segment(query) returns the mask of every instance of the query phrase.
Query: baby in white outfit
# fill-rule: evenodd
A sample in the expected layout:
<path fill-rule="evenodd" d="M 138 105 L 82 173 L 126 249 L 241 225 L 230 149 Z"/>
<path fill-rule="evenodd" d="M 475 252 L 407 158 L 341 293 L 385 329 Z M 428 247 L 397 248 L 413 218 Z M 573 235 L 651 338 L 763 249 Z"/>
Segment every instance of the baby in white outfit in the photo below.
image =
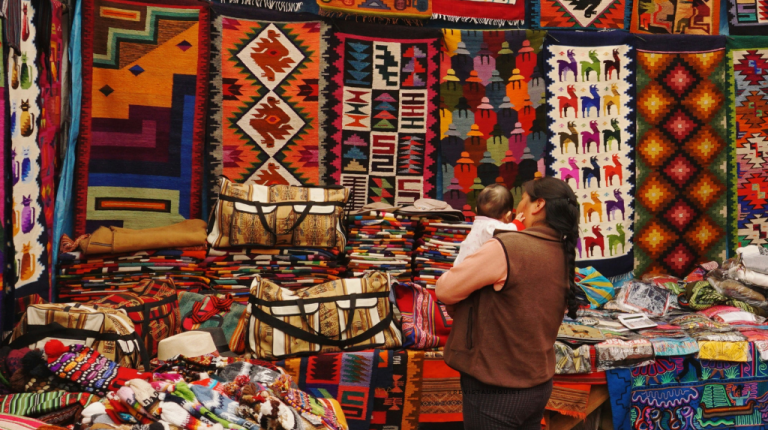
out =
<path fill-rule="evenodd" d="M 507 188 L 499 184 L 492 184 L 482 190 L 478 196 L 476 207 L 476 216 L 470 232 L 465 240 L 461 243 L 459 255 L 454 262 L 454 266 L 459 264 L 469 256 L 481 248 L 486 242 L 492 238 L 495 230 L 501 230 L 520 231 L 524 229 L 522 213 L 513 219 L 514 199 Z"/>

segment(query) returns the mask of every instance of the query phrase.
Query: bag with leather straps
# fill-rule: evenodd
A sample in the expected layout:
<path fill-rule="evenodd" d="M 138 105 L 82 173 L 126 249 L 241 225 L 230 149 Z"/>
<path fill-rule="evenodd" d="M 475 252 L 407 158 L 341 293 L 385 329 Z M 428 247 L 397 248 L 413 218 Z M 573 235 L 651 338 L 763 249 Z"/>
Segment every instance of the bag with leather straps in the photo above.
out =
<path fill-rule="evenodd" d="M 150 357 L 156 357 L 160 340 L 180 333 L 180 319 L 179 304 L 175 285 L 172 279 L 144 279 L 139 284 L 125 292 L 111 294 L 95 302 L 95 305 L 124 310 L 133 323 L 136 331 L 142 339 Z"/>
<path fill-rule="evenodd" d="M 399 348 L 402 344 L 402 335 L 393 318 L 393 306 L 390 300 L 390 276 L 380 272 L 371 272 L 362 278 L 342 279 L 293 291 L 256 276 L 252 282 L 247 310 L 248 319 L 247 348 L 259 358 L 272 360 L 310 354 L 375 348 L 388 349 Z"/>
<path fill-rule="evenodd" d="M 143 365 L 145 370 L 150 368 L 149 356 L 142 340 L 135 329 L 134 324 L 125 311 L 100 306 L 69 303 L 58 303 L 54 304 L 36 304 L 29 307 L 9 338 L 9 345 L 14 349 L 26 347 L 33 349 L 42 349 L 49 339 L 58 339 L 65 345 L 82 344 L 97 351 L 120 366 L 138 369 Z"/>
<path fill-rule="evenodd" d="M 220 193 L 209 222 L 208 242 L 215 248 L 237 246 L 278 248 L 297 247 L 332 248 L 343 250 L 346 243 L 343 214 L 349 197 L 349 189 L 342 186 L 306 187 L 279 185 L 236 184 L 226 178 L 220 180 Z"/>

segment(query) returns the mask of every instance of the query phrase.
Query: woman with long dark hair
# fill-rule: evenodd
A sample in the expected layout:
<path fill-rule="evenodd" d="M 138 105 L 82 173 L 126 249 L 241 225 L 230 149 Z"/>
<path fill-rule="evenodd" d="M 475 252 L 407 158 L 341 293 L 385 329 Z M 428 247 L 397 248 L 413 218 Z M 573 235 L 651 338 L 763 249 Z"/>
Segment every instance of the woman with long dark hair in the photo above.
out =
<path fill-rule="evenodd" d="M 447 305 L 455 305 L 453 327 L 445 349 L 445 359 L 448 365 L 460 372 L 464 403 L 463 409 L 465 429 L 540 429 L 544 409 L 551 394 L 555 367 L 554 343 L 565 312 L 575 319 L 579 304 L 575 294 L 578 288 L 575 282 L 575 251 L 579 230 L 579 205 L 573 190 L 561 180 L 550 176 L 526 182 L 516 211 L 524 215 L 525 231 L 499 233 L 479 250 L 439 278 L 436 291 L 438 299 Z"/>

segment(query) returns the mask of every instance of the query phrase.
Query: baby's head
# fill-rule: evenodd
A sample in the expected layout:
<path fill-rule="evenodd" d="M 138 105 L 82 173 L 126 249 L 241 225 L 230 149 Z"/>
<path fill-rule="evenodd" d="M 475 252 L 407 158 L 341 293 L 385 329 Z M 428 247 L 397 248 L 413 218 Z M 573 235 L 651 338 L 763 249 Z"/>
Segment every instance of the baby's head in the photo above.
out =
<path fill-rule="evenodd" d="M 509 191 L 505 186 L 498 184 L 493 184 L 484 188 L 477 197 L 476 208 L 476 212 L 478 216 L 483 216 L 499 220 L 506 223 L 510 223 L 513 219 L 514 199 Z"/>

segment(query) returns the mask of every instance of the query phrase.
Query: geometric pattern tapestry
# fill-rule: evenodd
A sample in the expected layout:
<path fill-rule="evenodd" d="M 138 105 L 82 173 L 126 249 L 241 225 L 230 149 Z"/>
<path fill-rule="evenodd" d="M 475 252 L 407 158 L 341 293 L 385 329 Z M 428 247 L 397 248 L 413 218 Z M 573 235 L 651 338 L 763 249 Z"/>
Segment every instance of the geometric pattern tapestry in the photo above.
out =
<path fill-rule="evenodd" d="M 25 1 L 20 23 L 16 23 L 21 29 L 20 56 L 12 49 L 9 54 L 9 89 L 11 136 L 12 204 L 12 223 L 16 285 L 14 295 L 19 298 L 33 294 L 38 294 L 46 300 L 50 299 L 49 261 L 47 248 L 49 232 L 46 225 L 44 211 L 41 179 L 43 175 L 41 150 L 38 141 L 41 111 L 40 98 L 40 70 L 37 65 L 38 53 L 35 40 L 38 30 L 35 26 L 37 11 L 31 3 Z"/>
<path fill-rule="evenodd" d="M 202 168 L 207 90 L 208 84 L 209 12 L 204 3 L 179 1 L 152 4 L 130 1 L 84 0 L 83 7 L 82 71 L 83 77 L 82 112 L 75 176 L 75 233 L 79 235 L 105 225 L 137 229 L 164 226 L 188 219 L 201 218 Z"/>
<path fill-rule="evenodd" d="M 631 10 L 631 3 L 628 9 L 626 0 L 529 0 L 534 28 L 546 29 L 625 29 L 625 20 L 628 20 Z"/>
<path fill-rule="evenodd" d="M 237 183 L 300 185 L 319 185 L 318 154 L 318 92 L 320 49 L 320 21 L 280 22 L 301 19 L 302 15 L 265 11 L 258 11 L 259 21 L 247 20 L 254 15 L 252 8 L 212 5 L 211 66 L 207 159 L 209 201 L 213 202 L 218 194 L 218 178 L 222 175 Z M 263 21 L 268 15 L 271 21 Z"/>
<path fill-rule="evenodd" d="M 768 0 L 727 0 L 728 23 L 730 35 L 768 35 Z"/>
<path fill-rule="evenodd" d="M 652 0 L 635 0 L 631 21 L 631 32 L 635 33 L 668 35 L 673 34 L 708 35 L 719 35 L 720 15 L 720 0 L 670 0 L 663 2 Z M 672 46 L 674 46 L 674 40 L 671 40 Z"/>
<path fill-rule="evenodd" d="M 352 188 L 351 207 L 357 209 L 370 202 L 407 205 L 422 197 L 436 198 L 437 168 L 437 148 L 440 128 L 438 115 L 440 31 L 436 29 L 405 27 L 397 28 L 351 22 L 338 22 L 333 25 L 323 25 L 323 60 L 320 86 L 321 94 L 320 174 L 324 184 L 339 184 Z"/>
<path fill-rule="evenodd" d="M 647 273 L 684 277 L 699 263 L 711 261 L 723 261 L 726 257 L 727 193 L 727 133 L 725 99 L 725 37 L 675 36 L 642 36 L 646 41 L 638 40 L 638 120 L 635 275 L 639 277 Z"/>
<path fill-rule="evenodd" d="M 546 45 L 547 108 L 550 134 L 547 173 L 567 182 L 576 194 L 580 207 L 580 237 L 577 243 L 577 261 L 580 267 L 593 266 L 604 275 L 618 280 L 630 275 L 633 269 L 634 192 L 636 109 L 635 104 L 636 54 L 632 44 L 632 36 L 625 32 L 616 31 L 602 33 L 577 33 L 553 32 Z M 552 40 L 563 40 L 560 45 Z"/>
<path fill-rule="evenodd" d="M 732 217 L 732 221 L 729 225 L 729 242 L 731 251 L 738 247 L 757 245 L 768 247 L 768 124 L 764 116 L 768 109 L 768 37 L 738 37 L 727 40 L 728 51 L 729 99 L 730 119 L 732 162 L 728 173 L 732 176 L 728 210 Z"/>
<path fill-rule="evenodd" d="M 441 56 L 440 79 L 441 183 L 437 195 L 460 211 L 466 205 L 475 211 L 476 197 L 483 188 L 499 181 L 519 196 L 523 182 L 533 179 L 537 171 L 544 172 L 542 156 L 546 141 L 546 127 L 543 100 L 545 86 L 542 71 L 543 62 L 540 53 L 546 32 L 525 30 L 486 31 L 443 30 L 443 52 Z"/>

